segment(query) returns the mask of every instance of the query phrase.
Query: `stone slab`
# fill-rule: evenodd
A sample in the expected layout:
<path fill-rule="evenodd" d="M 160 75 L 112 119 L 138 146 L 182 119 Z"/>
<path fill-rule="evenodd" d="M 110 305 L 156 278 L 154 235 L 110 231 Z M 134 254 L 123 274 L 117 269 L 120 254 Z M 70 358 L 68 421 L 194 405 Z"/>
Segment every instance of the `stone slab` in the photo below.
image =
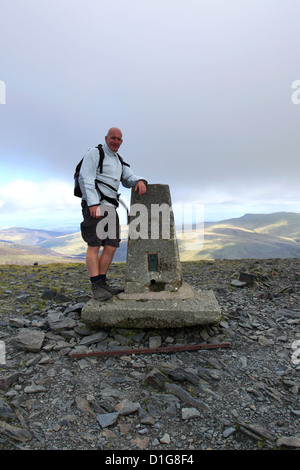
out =
<path fill-rule="evenodd" d="M 82 321 L 88 325 L 94 327 L 149 328 L 180 328 L 188 326 L 219 324 L 221 317 L 221 313 L 219 305 L 212 290 L 198 290 L 190 288 L 190 286 L 184 286 L 177 292 L 157 292 L 145 293 L 138 298 L 133 298 L 134 294 L 120 294 L 107 301 L 102 302 L 92 299 L 86 303 L 82 310 L 81 315 Z"/>
<path fill-rule="evenodd" d="M 195 296 L 195 292 L 187 283 L 183 283 L 176 291 L 169 291 L 163 290 L 157 292 L 153 291 L 138 293 L 122 293 L 118 295 L 118 298 L 122 300 L 171 300 L 178 299 L 182 300 L 191 298 Z"/>
<path fill-rule="evenodd" d="M 33 352 L 38 352 L 41 348 L 45 337 L 45 333 L 38 330 L 36 330 L 28 328 L 21 328 L 19 331 L 18 335 L 15 340 L 18 347 L 21 349 Z"/>

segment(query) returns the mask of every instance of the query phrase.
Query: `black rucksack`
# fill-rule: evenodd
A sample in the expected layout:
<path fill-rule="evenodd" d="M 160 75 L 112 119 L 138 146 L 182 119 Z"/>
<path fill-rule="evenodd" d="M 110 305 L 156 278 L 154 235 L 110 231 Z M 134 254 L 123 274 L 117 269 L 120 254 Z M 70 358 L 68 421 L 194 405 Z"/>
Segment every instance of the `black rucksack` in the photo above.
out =
<path fill-rule="evenodd" d="M 77 164 L 74 175 L 74 196 L 81 198 L 82 196 L 82 192 L 79 183 L 79 175 L 82 164 L 84 158 L 82 158 L 80 162 Z M 103 162 L 105 155 L 101 144 L 100 144 L 95 148 L 98 148 L 99 152 L 99 161 L 98 168 L 99 166 L 100 175 L 103 171 Z M 97 180 L 95 180 L 95 186 L 100 193 L 101 197 L 109 202 L 113 203 L 116 206 L 118 206 L 118 200 L 116 200 L 109 198 L 103 196 L 103 195 L 97 186 Z M 124 162 L 122 158 L 118 153 L 117 155 L 122 165 L 130 166 L 130 165 Z M 100 183 L 104 184 L 114 190 L 116 189 L 103 182 Z"/>

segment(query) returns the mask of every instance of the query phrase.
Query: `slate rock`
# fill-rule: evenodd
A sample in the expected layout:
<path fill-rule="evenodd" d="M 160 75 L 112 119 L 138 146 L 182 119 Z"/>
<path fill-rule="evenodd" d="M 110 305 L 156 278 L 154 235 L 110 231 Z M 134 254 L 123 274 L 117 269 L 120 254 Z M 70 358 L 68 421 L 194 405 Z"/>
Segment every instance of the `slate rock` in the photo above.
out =
<path fill-rule="evenodd" d="M 210 411 L 210 407 L 208 405 L 201 401 L 195 398 L 188 392 L 181 387 L 177 385 L 169 383 L 166 383 L 166 391 L 174 395 L 181 400 L 186 403 L 198 409 L 204 410 L 206 411 Z"/>
<path fill-rule="evenodd" d="M 24 442 L 28 441 L 32 439 L 32 434 L 26 429 L 21 428 L 5 422 L 0 421 L 0 433 L 2 433 L 6 435 L 14 440 L 16 440 L 20 442 Z"/>
<path fill-rule="evenodd" d="M 94 415 L 94 411 L 92 410 L 91 406 L 88 401 L 84 398 L 79 396 L 76 396 L 75 400 L 77 408 L 81 411 L 85 413 Z"/>
<path fill-rule="evenodd" d="M 200 413 L 198 409 L 194 408 L 182 408 L 182 419 L 185 420 L 186 420 L 198 417 L 200 416 Z"/>
<path fill-rule="evenodd" d="M 13 411 L 7 402 L 7 401 L 0 397 L 0 418 L 6 420 L 12 420 L 15 416 Z"/>
<path fill-rule="evenodd" d="M 157 348 L 161 347 L 162 340 L 161 336 L 157 335 L 155 336 L 150 336 L 149 339 L 149 348 Z"/>
<path fill-rule="evenodd" d="M 236 432 L 236 428 L 232 426 L 227 428 L 223 431 L 223 434 L 222 434 L 224 438 L 227 438 Z"/>
<path fill-rule="evenodd" d="M 113 412 L 111 413 L 98 414 L 97 416 L 97 420 L 101 427 L 104 428 L 108 427 L 112 425 L 117 421 L 119 414 L 118 412 Z"/>
<path fill-rule="evenodd" d="M 57 294 L 58 293 L 54 290 L 49 288 L 50 289 L 45 289 L 42 294 L 42 299 L 49 300 L 51 300 L 55 298 Z"/>
<path fill-rule="evenodd" d="M 275 439 L 274 435 L 265 428 L 261 426 L 256 424 L 248 423 L 242 422 L 244 423 L 240 423 L 239 430 L 250 437 L 257 440 L 258 439 L 262 439 L 267 440 L 275 443 Z"/>
<path fill-rule="evenodd" d="M 160 440 L 161 443 L 164 444 L 170 444 L 171 438 L 170 440 L 170 435 L 167 433 L 165 433 Z"/>
<path fill-rule="evenodd" d="M 8 390 L 11 386 L 12 385 L 18 380 L 21 375 L 19 372 L 17 372 L 15 373 L 9 374 L 5 376 L 0 378 L 0 390 L 4 390 L 4 391 Z"/>
<path fill-rule="evenodd" d="M 162 373 L 159 369 L 155 368 L 154 368 L 147 374 L 144 380 L 147 383 L 154 386 L 164 390 L 165 386 L 165 384 L 168 380 L 168 377 Z"/>
<path fill-rule="evenodd" d="M 90 335 L 86 336 L 80 341 L 80 345 L 85 345 L 85 346 L 96 343 L 104 341 L 107 338 L 108 334 L 107 332 L 101 331 L 100 332 Z"/>
<path fill-rule="evenodd" d="M 123 416 L 134 413 L 140 408 L 140 404 L 137 402 L 133 402 L 127 399 L 125 399 L 116 405 L 115 410 L 116 411 L 120 414 L 119 415 Z"/>
<path fill-rule="evenodd" d="M 155 423 L 155 418 L 148 413 L 145 409 L 140 406 L 138 410 L 139 416 L 139 417 L 141 424 L 145 424 L 152 425 Z"/>
<path fill-rule="evenodd" d="M 194 374 L 185 370 L 186 369 L 181 368 L 177 368 L 172 371 L 168 373 L 168 377 L 175 381 L 176 382 L 182 382 L 187 381 L 194 384 L 198 384 L 199 382 L 199 378 Z"/>
<path fill-rule="evenodd" d="M 77 304 L 71 305 L 64 310 L 63 314 L 66 315 L 67 315 L 72 312 L 81 312 L 82 308 L 84 307 L 85 303 L 81 302 L 78 302 Z"/>
<path fill-rule="evenodd" d="M 33 384 L 27 386 L 24 388 L 24 392 L 29 394 L 34 393 L 41 393 L 46 392 L 46 388 L 42 385 L 38 385 L 34 383 L 31 383 Z"/>
<path fill-rule="evenodd" d="M 21 328 L 18 335 L 16 338 L 16 343 L 19 348 L 27 351 L 36 352 L 40 351 L 41 348 L 44 340 L 45 336 L 44 332 L 27 328 Z"/>
<path fill-rule="evenodd" d="M 279 447 L 298 448 L 300 448 L 300 439 L 299 437 L 295 437 L 281 436 L 276 442 L 276 446 Z"/>
<path fill-rule="evenodd" d="M 245 287 L 247 284 L 247 282 L 244 282 L 237 279 L 233 279 L 231 282 L 231 285 L 234 287 L 240 287 L 238 288 Z"/>
<path fill-rule="evenodd" d="M 48 314 L 47 318 L 50 329 L 57 332 L 66 329 L 71 328 L 75 328 L 76 324 L 75 320 L 72 319 L 64 316 L 61 312 L 52 312 Z"/>
<path fill-rule="evenodd" d="M 18 328 L 22 328 L 30 326 L 31 322 L 26 319 L 22 318 L 11 318 L 9 321 L 10 326 L 13 327 Z"/>
<path fill-rule="evenodd" d="M 244 282 L 250 285 L 254 283 L 256 279 L 256 276 L 247 272 L 240 272 L 239 277 L 239 281 Z"/>

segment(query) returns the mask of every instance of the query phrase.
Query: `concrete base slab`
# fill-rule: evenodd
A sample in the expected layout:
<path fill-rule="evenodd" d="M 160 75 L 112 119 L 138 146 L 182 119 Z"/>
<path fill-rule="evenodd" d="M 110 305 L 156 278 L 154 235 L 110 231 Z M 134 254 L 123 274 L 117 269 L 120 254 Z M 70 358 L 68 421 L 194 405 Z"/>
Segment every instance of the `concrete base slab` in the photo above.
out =
<path fill-rule="evenodd" d="M 180 289 L 176 292 L 153 292 L 134 294 L 120 294 L 107 301 L 102 302 L 91 299 L 83 308 L 81 314 L 82 321 L 93 327 L 149 328 L 181 328 L 187 326 L 218 324 L 221 318 L 221 310 L 212 290 L 197 290 L 184 283 Z"/>

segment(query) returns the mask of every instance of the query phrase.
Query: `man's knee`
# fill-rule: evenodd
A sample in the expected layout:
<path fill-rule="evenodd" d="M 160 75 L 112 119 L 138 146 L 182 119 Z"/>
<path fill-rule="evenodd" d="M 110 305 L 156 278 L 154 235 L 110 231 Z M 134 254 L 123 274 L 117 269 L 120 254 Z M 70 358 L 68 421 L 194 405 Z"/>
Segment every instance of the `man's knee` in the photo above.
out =
<path fill-rule="evenodd" d="M 103 248 L 103 250 L 107 252 L 114 253 L 116 251 L 117 247 L 109 245 L 104 245 Z"/>
<path fill-rule="evenodd" d="M 100 248 L 99 246 L 87 246 L 87 248 L 86 252 L 87 256 L 98 256 L 98 255 Z"/>

